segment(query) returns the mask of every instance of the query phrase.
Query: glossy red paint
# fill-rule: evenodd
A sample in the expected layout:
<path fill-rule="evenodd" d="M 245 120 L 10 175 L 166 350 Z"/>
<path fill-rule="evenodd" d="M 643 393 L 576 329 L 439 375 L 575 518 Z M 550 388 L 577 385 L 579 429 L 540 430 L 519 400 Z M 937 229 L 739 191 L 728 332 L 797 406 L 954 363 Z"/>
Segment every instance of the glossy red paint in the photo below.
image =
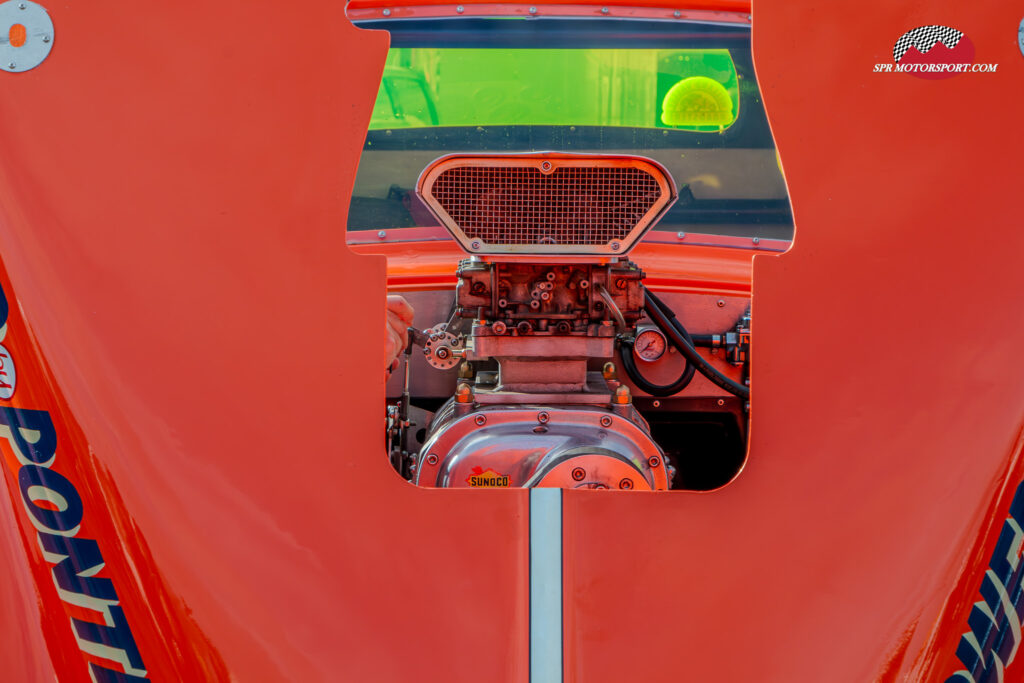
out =
<path fill-rule="evenodd" d="M 8 405 L 49 411 L 59 437 L 55 469 L 73 481 L 85 504 L 82 534 L 98 541 L 152 680 L 527 680 L 527 497 L 525 491 L 429 491 L 402 484 L 386 467 L 381 444 L 382 352 L 371 331 L 381 329 L 385 280 L 383 259 L 355 256 L 343 243 L 346 204 L 385 53 L 386 36 L 351 28 L 339 4 L 214 3 L 197 7 L 102 1 L 47 7 L 60 35 L 48 60 L 31 72 L 4 75 L 0 106 L 0 282 L 12 305 L 5 344 L 18 366 L 18 388 Z M 791 253 L 754 259 L 753 416 L 749 465 L 733 484 L 709 494 L 565 493 L 565 680 L 842 681 L 943 679 L 958 668 L 954 652 L 1013 490 L 1024 474 L 1020 453 L 1024 329 L 1016 166 L 1024 63 L 1012 40 L 1019 18 L 1011 7 L 800 4 L 763 0 L 755 14 L 755 60 L 794 203 L 799 235 Z M 10 503 L 0 515 L 4 575 L 0 657 L 19 680 L 87 681 L 89 676 L 24 509 L 7 440 L 0 439 Z M 940 20 L 969 34 L 982 61 L 1000 63 L 1000 71 L 930 82 L 901 74 L 871 74 L 904 30 Z M 748 252 L 700 246 L 674 270 L 670 255 L 645 245 L 635 255 L 663 286 L 743 293 Z M 443 277 L 396 259 L 393 282 L 425 288 Z M 726 2 L 690 7 L 743 12 Z M 450 244 L 426 248 L 441 263 Z"/>

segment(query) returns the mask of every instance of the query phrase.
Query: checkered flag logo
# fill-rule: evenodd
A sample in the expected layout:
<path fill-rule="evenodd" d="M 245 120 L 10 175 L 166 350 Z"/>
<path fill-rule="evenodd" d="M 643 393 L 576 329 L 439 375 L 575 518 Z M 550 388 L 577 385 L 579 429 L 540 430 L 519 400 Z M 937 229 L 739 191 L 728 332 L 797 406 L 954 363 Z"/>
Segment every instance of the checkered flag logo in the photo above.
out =
<path fill-rule="evenodd" d="M 915 28 L 905 33 L 896 43 L 893 51 L 894 61 L 898 63 L 911 47 L 916 47 L 920 53 L 925 54 L 931 50 L 938 41 L 951 50 L 956 47 L 963 35 L 960 31 L 949 27 L 938 25 L 929 25 Z"/>

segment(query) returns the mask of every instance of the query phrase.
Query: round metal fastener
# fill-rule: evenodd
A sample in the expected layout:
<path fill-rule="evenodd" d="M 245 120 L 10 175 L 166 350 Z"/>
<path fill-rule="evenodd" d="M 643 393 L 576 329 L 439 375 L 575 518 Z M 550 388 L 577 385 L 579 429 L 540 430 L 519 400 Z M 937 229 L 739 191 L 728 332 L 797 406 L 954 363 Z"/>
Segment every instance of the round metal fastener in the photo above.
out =
<path fill-rule="evenodd" d="M 605 415 L 600 418 L 600 423 L 603 427 L 607 427 L 611 426 L 612 422 L 612 417 Z"/>
<path fill-rule="evenodd" d="M 540 423 L 544 424 L 548 422 L 550 418 L 549 414 L 545 411 L 540 411 L 537 415 L 537 419 Z"/>
<path fill-rule="evenodd" d="M 616 242 L 612 242 L 610 246 L 613 251 L 616 251 L 620 250 L 621 246 L 620 242 L 614 241 Z"/>
<path fill-rule="evenodd" d="M 581 481 L 585 478 L 586 474 L 585 470 L 581 467 L 577 467 L 572 470 L 571 474 L 572 478 L 576 481 Z"/>
<path fill-rule="evenodd" d="M 633 489 L 634 485 L 632 480 L 628 478 L 623 478 L 618 485 L 620 489 L 627 490 Z"/>
<path fill-rule="evenodd" d="M 475 424 L 479 426 L 486 424 L 487 420 L 485 415 L 479 414 L 474 419 Z"/>
<path fill-rule="evenodd" d="M 435 454 L 429 454 L 426 459 L 427 465 L 436 465 L 438 462 L 438 456 Z"/>
<path fill-rule="evenodd" d="M 659 400 L 655 400 L 652 402 L 652 406 L 655 408 L 657 408 L 661 406 L 661 402 Z"/>
<path fill-rule="evenodd" d="M 460 14 L 462 14 L 464 11 L 464 6 L 460 5 L 456 7 L 456 12 Z"/>
<path fill-rule="evenodd" d="M 680 10 L 676 10 L 673 12 L 673 16 L 676 18 L 677 18 L 681 17 L 681 13 L 682 14 Z"/>
<path fill-rule="evenodd" d="M 497 335 L 503 335 L 507 330 L 507 326 L 503 321 L 497 321 L 492 324 L 492 332 Z"/>
<path fill-rule="evenodd" d="M 550 161 L 544 160 L 540 166 L 540 170 L 544 173 L 549 173 L 553 170 L 553 166 Z"/>
<path fill-rule="evenodd" d="M 377 237 L 380 239 L 385 239 L 386 237 L 386 231 L 382 230 L 377 232 Z"/>
<path fill-rule="evenodd" d="M 659 456 L 651 456 L 648 460 L 649 466 L 653 468 L 659 466 L 661 462 Z"/>
<path fill-rule="evenodd" d="M 528 10 L 531 15 L 533 15 L 537 13 L 537 8 L 534 6 L 530 6 Z"/>
<path fill-rule="evenodd" d="M 719 299 L 718 301 L 717 299 L 717 306 L 719 307 L 723 307 L 725 306 L 725 302 L 723 299 Z"/>
<path fill-rule="evenodd" d="M 385 16 L 390 16 L 391 12 L 391 10 L 389 9 L 385 9 L 381 12 Z"/>
<path fill-rule="evenodd" d="M 756 245 L 760 243 L 760 239 L 758 237 L 754 237 L 753 239 L 752 237 L 752 243 Z"/>
<path fill-rule="evenodd" d="M 471 248 L 474 250 L 479 250 L 482 244 L 478 241 L 473 241 L 471 244 Z"/>
<path fill-rule="evenodd" d="M 718 399 L 717 401 L 717 405 L 720 406 L 724 406 L 725 401 L 723 400 L 725 399 Z"/>
<path fill-rule="evenodd" d="M 600 11 L 601 11 L 601 13 L 606 15 L 610 12 L 609 11 L 608 7 L 602 7 Z"/>

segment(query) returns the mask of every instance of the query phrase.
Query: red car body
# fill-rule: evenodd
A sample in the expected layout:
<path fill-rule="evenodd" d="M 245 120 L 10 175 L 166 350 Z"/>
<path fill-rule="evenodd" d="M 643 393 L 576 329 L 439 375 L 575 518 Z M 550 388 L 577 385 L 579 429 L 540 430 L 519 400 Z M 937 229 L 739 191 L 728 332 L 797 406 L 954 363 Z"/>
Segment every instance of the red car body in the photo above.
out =
<path fill-rule="evenodd" d="M 341 3 L 130 3 L 103 1 L 45 5 L 57 30 L 52 52 L 36 70 L 0 74 L 0 282 L 9 304 L 2 369 L 17 368 L 12 396 L 0 402 L 5 501 L 0 506 L 0 666 L 7 681 L 122 681 L 128 668 L 147 680 L 522 681 L 530 678 L 529 491 L 429 491 L 404 484 L 389 469 L 381 449 L 384 260 L 348 249 L 344 229 L 347 202 L 385 57 L 388 35 L 353 28 Z M 566 681 L 943 681 L 964 667 L 956 655 L 1024 471 L 1021 459 L 1024 391 L 1021 179 L 1024 61 L 1014 41 L 1021 11 L 1008 3 L 801 3 L 759 0 L 752 15 L 755 64 L 791 196 L 797 230 L 792 249 L 753 257 L 752 430 L 745 469 L 731 484 L 709 493 L 565 492 L 563 504 L 563 662 Z M 956 26 L 999 71 L 933 81 L 873 70 L 905 30 L 934 23 Z M 750 290 L 749 253 L 697 247 L 683 260 L 650 246 L 635 255 L 661 286 L 736 293 Z M 539 4 L 539 12 L 672 17 L 674 4 Z M 423 287 L 445 270 L 403 260 L 395 249 L 391 275 L 395 289 Z M 687 2 L 688 15 L 746 21 L 746 2 Z M 87 581 L 114 602 L 74 604 L 66 586 Z M 57 569 L 71 544 L 87 556 L 94 542 L 103 564 Z M 37 503 L 34 485 L 64 492 L 62 504 Z M 448 12 L 448 6 L 408 2 L 394 13 Z M 1024 663 L 1007 661 L 1004 680 L 1024 680 Z M 61 514 L 78 526 L 45 525 Z M 353 1 L 349 11 L 382 10 Z"/>

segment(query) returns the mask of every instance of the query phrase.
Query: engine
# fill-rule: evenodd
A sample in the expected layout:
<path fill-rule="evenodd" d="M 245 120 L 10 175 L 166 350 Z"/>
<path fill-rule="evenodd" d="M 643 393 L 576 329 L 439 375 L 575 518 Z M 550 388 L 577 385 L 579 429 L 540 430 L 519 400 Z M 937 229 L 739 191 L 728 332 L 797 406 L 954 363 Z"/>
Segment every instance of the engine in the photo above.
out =
<path fill-rule="evenodd" d="M 669 175 L 657 163 L 643 158 L 545 154 L 494 157 L 452 155 L 436 161 L 420 176 L 418 195 L 471 255 L 458 265 L 454 307 L 448 320 L 414 336 L 431 366 L 442 370 L 460 367 L 455 393 L 433 416 L 418 453 L 405 453 L 407 475 L 420 486 L 483 488 L 549 486 L 572 488 L 665 489 L 671 484 L 672 471 L 613 362 L 617 338 L 634 338 L 645 307 L 644 272 L 626 256 L 632 247 L 675 200 L 676 191 Z M 409 416 L 407 404 L 394 406 L 390 413 L 393 459 Z"/>

